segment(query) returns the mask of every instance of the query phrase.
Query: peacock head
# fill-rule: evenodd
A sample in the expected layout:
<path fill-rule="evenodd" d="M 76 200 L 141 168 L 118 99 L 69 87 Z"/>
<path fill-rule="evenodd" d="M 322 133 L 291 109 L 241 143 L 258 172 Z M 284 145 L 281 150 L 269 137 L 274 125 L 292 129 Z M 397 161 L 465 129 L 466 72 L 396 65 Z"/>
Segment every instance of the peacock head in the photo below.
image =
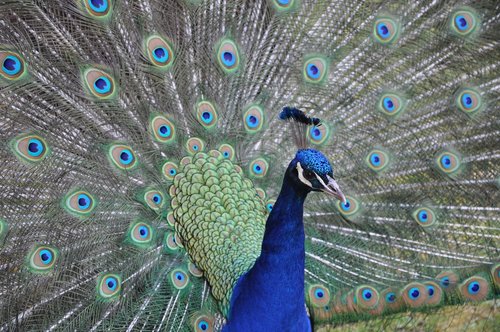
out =
<path fill-rule="evenodd" d="M 335 197 L 345 203 L 346 199 L 339 186 L 333 176 L 333 170 L 327 158 L 319 151 L 312 149 L 302 149 L 297 152 L 295 157 L 290 164 L 288 171 L 294 182 L 302 190 L 306 192 L 314 191 L 323 192 Z"/>

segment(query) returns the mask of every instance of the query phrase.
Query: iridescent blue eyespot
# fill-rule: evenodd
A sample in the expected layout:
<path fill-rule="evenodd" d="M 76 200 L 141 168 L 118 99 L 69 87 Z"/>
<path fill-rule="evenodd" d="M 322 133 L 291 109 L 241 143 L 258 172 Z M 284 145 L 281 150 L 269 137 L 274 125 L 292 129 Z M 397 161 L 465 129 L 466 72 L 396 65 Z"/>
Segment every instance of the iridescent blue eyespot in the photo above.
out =
<path fill-rule="evenodd" d="M 277 2 L 281 5 L 288 5 L 290 2 L 290 0 L 277 0 Z"/>
<path fill-rule="evenodd" d="M 370 162 L 375 166 L 380 166 L 381 162 L 381 159 L 379 154 L 378 153 L 375 153 L 371 154 L 370 158 Z"/>
<path fill-rule="evenodd" d="M 316 126 L 312 126 L 310 130 L 310 133 L 311 137 L 315 140 L 321 140 L 322 136 L 323 136 L 321 130 L 317 127 Z"/>
<path fill-rule="evenodd" d="M 457 15 L 455 18 L 455 24 L 459 30 L 463 31 L 468 29 L 468 25 L 467 21 L 463 15 Z"/>
<path fill-rule="evenodd" d="M 125 149 L 121 151 L 120 156 L 120 160 L 123 165 L 127 165 L 131 163 L 132 162 L 134 158 L 132 153 L 130 150 L 126 149 Z"/>
<path fill-rule="evenodd" d="M 386 300 L 386 302 L 390 303 L 394 303 L 396 299 L 396 294 L 394 292 L 391 292 L 387 293 L 385 298 Z"/>
<path fill-rule="evenodd" d="M 8 80 L 16 80 L 20 78 L 27 72 L 25 62 L 23 58 L 19 54 L 15 52 L 7 51 L 0 49 L 0 80 L 2 77 Z"/>
<path fill-rule="evenodd" d="M 267 173 L 268 169 L 268 164 L 266 160 L 262 158 L 257 158 L 250 163 L 249 167 L 251 176 L 260 178 L 264 177 Z"/>
<path fill-rule="evenodd" d="M 158 194 L 153 195 L 153 198 L 152 198 L 155 203 L 159 205 L 160 203 L 161 205 L 162 197 Z"/>
<path fill-rule="evenodd" d="M 228 51 L 223 51 L 225 52 L 221 52 L 221 60 L 224 65 L 229 67 L 233 66 L 236 62 L 236 57 L 232 52 Z"/>
<path fill-rule="evenodd" d="M 95 80 L 94 83 L 94 88 L 97 93 L 102 94 L 106 94 L 110 92 L 112 87 L 110 80 L 106 77 L 105 76 L 101 76 Z"/>
<path fill-rule="evenodd" d="M 162 137 L 169 137 L 171 134 L 171 130 L 169 126 L 165 125 L 161 125 L 158 129 L 158 135 Z"/>
<path fill-rule="evenodd" d="M 198 323 L 198 325 L 199 329 L 203 331 L 204 331 L 208 330 L 209 326 L 207 322 L 203 320 Z"/>
<path fill-rule="evenodd" d="M 78 205 L 80 209 L 84 210 L 89 208 L 92 202 L 91 198 L 86 194 L 83 193 L 78 195 Z"/>
<path fill-rule="evenodd" d="M 345 204 L 344 202 L 341 202 L 341 205 L 340 203 L 342 210 L 346 211 L 346 212 L 350 210 L 351 204 L 349 201 L 350 200 L 346 200 Z"/>
<path fill-rule="evenodd" d="M 390 32 L 388 27 L 386 23 L 380 22 L 382 23 L 377 24 L 377 32 L 379 35 L 381 37 L 385 39 L 389 37 L 390 36 Z"/>
<path fill-rule="evenodd" d="M 97 283 L 97 293 L 101 300 L 108 301 L 118 297 L 120 293 L 121 289 L 121 279 L 118 275 L 114 274 L 104 274 L 99 277 Z"/>
<path fill-rule="evenodd" d="M 259 120 L 255 115 L 249 114 L 246 119 L 247 126 L 251 128 L 255 128 L 259 126 Z"/>
<path fill-rule="evenodd" d="M 263 170 L 261 166 L 257 164 L 255 164 L 254 166 L 253 164 L 253 169 L 254 173 L 259 175 L 262 174 Z"/>
<path fill-rule="evenodd" d="M 384 44 L 388 44 L 394 42 L 397 38 L 399 34 L 399 27 L 398 23 L 394 20 L 390 18 L 379 18 L 375 20 L 374 28 L 374 32 L 373 30 L 375 40 L 380 43 Z"/>
<path fill-rule="evenodd" d="M 145 238 L 147 237 L 149 232 L 148 228 L 144 226 L 140 226 L 138 232 L 139 230 L 139 234 L 141 238 Z"/>
<path fill-rule="evenodd" d="M 310 57 L 304 64 L 303 71 L 303 75 L 306 81 L 312 83 L 318 83 L 322 82 L 326 79 L 327 75 L 328 67 L 328 62 L 325 58 L 319 57 Z"/>
<path fill-rule="evenodd" d="M 390 112 L 394 111 L 395 107 L 394 103 L 392 99 L 388 97 L 384 97 L 386 98 L 383 98 L 383 103 L 384 109 Z"/>
<path fill-rule="evenodd" d="M 39 252 L 39 256 L 43 264 L 48 265 L 52 262 L 53 256 L 52 252 L 50 250 L 44 249 Z"/>
<path fill-rule="evenodd" d="M 44 145 L 39 139 L 35 138 L 31 138 L 28 142 L 28 147 L 27 151 L 29 155 L 33 157 L 37 157 L 41 155 L 44 151 L 45 149 Z"/>
<path fill-rule="evenodd" d="M 314 295 L 315 293 L 315 297 L 318 299 L 320 299 L 324 297 L 325 295 L 323 290 L 321 289 L 316 289 Z"/>
<path fill-rule="evenodd" d="M 273 205 L 269 203 L 269 204 L 266 205 L 266 207 L 269 213 L 270 212 L 271 212 L 273 208 Z"/>
<path fill-rule="evenodd" d="M 364 289 L 362 293 L 363 299 L 367 300 L 367 301 L 371 299 L 372 295 L 373 295 L 371 291 L 367 289 Z"/>
<path fill-rule="evenodd" d="M 103 13 L 107 11 L 108 9 L 108 1 L 106 0 L 89 0 L 88 3 L 90 7 L 91 10 L 96 13 Z"/>
<path fill-rule="evenodd" d="M 168 61 L 169 57 L 169 55 L 168 50 L 164 47 L 161 46 L 156 48 L 153 51 L 153 56 L 156 61 L 160 63 L 164 63 Z"/>
<path fill-rule="evenodd" d="M 444 287 L 448 287 L 450 285 L 450 281 L 448 277 L 444 277 L 440 280 L 440 284 Z"/>
<path fill-rule="evenodd" d="M 449 155 L 443 155 L 441 159 L 441 164 L 444 168 L 448 169 L 450 168 L 452 163 L 451 159 Z"/>
<path fill-rule="evenodd" d="M 112 277 L 107 277 L 109 278 L 106 278 L 105 282 L 109 290 L 113 291 L 115 290 L 117 286 L 117 282 L 116 278 Z"/>
<path fill-rule="evenodd" d="M 5 57 L 3 62 L 2 69 L 7 75 L 12 76 L 16 75 L 21 71 L 23 66 L 22 65 L 20 60 L 16 57 L 12 55 L 9 55 Z"/>
<path fill-rule="evenodd" d="M 44 246 L 36 246 L 30 253 L 28 257 L 30 271 L 34 273 L 43 273 L 48 272 L 53 269 L 57 260 L 59 255 L 58 250 L 52 247 Z"/>
<path fill-rule="evenodd" d="M 478 293 L 480 289 L 480 284 L 476 281 L 472 281 L 474 282 L 469 283 L 468 288 L 469 293 L 472 294 L 476 294 Z"/>
<path fill-rule="evenodd" d="M 427 211 L 423 210 L 418 213 L 418 215 L 419 221 L 424 222 L 424 223 L 428 221 L 428 216 Z"/>
<path fill-rule="evenodd" d="M 320 74 L 320 69 L 314 64 L 311 63 L 307 65 L 307 74 L 310 78 L 315 79 L 319 78 L 321 73 Z"/>
<path fill-rule="evenodd" d="M 470 8 L 462 8 L 462 9 L 455 11 L 452 15 L 450 19 L 450 27 L 452 32 L 459 36 L 466 37 L 470 35 L 474 32 L 477 31 L 480 23 L 480 17 L 476 14 L 474 10 Z"/>
<path fill-rule="evenodd" d="M 408 291 L 408 296 L 412 299 L 414 300 L 419 298 L 420 294 L 420 292 L 418 288 L 414 287 L 412 288 Z"/>
<path fill-rule="evenodd" d="M 435 291 L 435 290 L 434 286 L 430 285 L 427 285 L 427 288 L 429 297 L 432 297 L 434 295 Z"/>

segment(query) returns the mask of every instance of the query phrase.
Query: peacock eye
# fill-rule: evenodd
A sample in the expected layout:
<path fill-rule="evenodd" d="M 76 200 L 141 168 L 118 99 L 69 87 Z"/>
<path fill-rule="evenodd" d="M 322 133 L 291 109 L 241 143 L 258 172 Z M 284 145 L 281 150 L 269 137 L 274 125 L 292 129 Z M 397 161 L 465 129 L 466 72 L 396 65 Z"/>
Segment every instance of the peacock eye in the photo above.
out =
<path fill-rule="evenodd" d="M 306 179 L 311 179 L 315 178 L 315 174 L 312 171 L 308 170 L 304 170 L 304 173 L 303 174 Z"/>

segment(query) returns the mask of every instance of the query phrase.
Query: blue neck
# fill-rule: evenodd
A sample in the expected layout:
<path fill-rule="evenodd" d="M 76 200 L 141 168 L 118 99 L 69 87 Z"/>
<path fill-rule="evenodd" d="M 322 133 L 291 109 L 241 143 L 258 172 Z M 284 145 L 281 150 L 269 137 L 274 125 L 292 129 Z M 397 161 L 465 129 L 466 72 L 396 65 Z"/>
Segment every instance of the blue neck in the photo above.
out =
<path fill-rule="evenodd" d="M 276 331 L 280 330 L 293 331 L 310 331 L 310 325 L 305 309 L 304 282 L 304 270 L 305 256 L 304 247 L 303 204 L 308 193 L 292 182 L 286 174 L 280 194 L 266 223 L 261 255 L 249 272 L 240 278 L 233 292 L 228 322 L 223 331 Z"/>

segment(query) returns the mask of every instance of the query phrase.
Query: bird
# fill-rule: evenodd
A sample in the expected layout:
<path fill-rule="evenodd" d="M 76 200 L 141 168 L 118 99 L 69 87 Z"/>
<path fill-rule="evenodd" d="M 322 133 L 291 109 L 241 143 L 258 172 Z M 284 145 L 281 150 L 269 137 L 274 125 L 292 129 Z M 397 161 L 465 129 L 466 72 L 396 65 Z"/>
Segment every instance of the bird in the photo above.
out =
<path fill-rule="evenodd" d="M 500 293 L 499 214 L 500 165 L 499 64 L 500 5 L 497 1 L 265 0 L 75 0 L 69 1 L 3 0 L 0 9 L 0 331 L 192 331 L 495 330 L 498 323 L 497 300 Z"/>

